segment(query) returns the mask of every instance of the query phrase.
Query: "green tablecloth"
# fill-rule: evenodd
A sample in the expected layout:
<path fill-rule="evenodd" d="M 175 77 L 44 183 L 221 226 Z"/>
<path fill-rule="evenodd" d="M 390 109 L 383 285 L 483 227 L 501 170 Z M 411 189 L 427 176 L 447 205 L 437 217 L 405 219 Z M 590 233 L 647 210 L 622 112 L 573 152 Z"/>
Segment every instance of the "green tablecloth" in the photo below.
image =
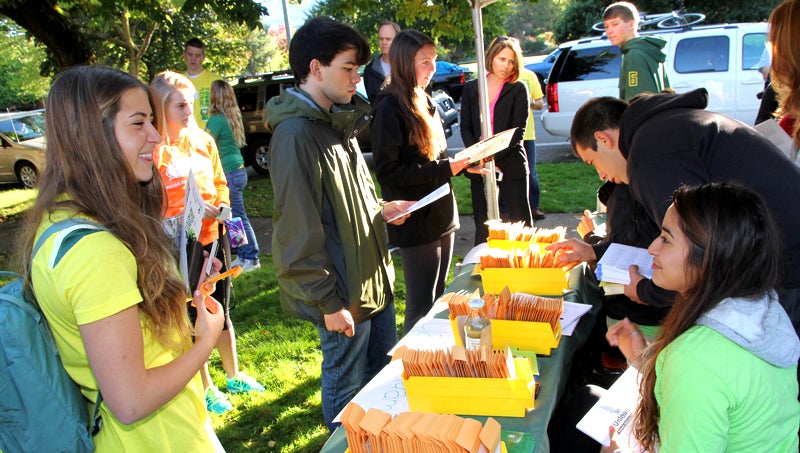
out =
<path fill-rule="evenodd" d="M 536 443 L 535 453 L 544 453 L 550 451 L 547 427 L 558 403 L 562 397 L 574 354 L 587 341 L 593 325 L 599 314 L 602 302 L 596 288 L 590 283 L 593 279 L 584 277 L 588 267 L 582 265 L 573 269 L 570 281 L 570 291 L 565 294 L 564 300 L 592 305 L 592 309 L 582 317 L 572 336 L 563 336 L 557 349 L 553 350 L 550 356 L 538 356 L 540 390 L 535 402 L 535 408 L 524 417 L 494 417 L 502 426 L 503 430 L 525 432 L 529 433 Z M 472 266 L 468 265 L 457 274 L 447 291 L 452 292 L 460 290 L 472 291 L 480 286 L 480 277 L 471 275 Z M 342 453 L 348 448 L 344 430 L 340 426 L 331 436 L 322 448 L 322 453 Z M 484 422 L 487 417 L 467 416 Z"/>

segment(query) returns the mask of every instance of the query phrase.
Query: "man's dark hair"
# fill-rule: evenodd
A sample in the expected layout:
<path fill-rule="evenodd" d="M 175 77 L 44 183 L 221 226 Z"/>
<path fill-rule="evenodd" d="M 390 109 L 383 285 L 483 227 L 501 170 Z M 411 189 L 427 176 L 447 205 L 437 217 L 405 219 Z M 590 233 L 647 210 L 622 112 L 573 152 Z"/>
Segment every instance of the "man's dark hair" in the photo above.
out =
<path fill-rule="evenodd" d="M 299 28 L 291 40 L 289 48 L 289 56 L 290 66 L 294 74 L 296 84 L 301 84 L 305 82 L 309 74 L 311 61 L 315 59 L 321 62 L 324 66 L 328 66 L 339 53 L 352 49 L 356 51 L 357 65 L 364 65 L 369 61 L 370 51 L 368 42 L 355 30 L 349 26 L 325 17 L 318 17 L 307 20 L 303 26 Z"/>
<path fill-rule="evenodd" d="M 620 119 L 627 108 L 629 104 L 620 98 L 607 96 L 591 99 L 582 105 L 576 113 L 572 123 L 570 134 L 570 138 L 574 153 L 578 157 L 577 148 L 578 144 L 583 148 L 590 148 L 597 151 L 597 141 L 594 136 L 594 132 L 609 129 L 618 129 L 620 124 Z"/>
<path fill-rule="evenodd" d="M 189 47 L 199 48 L 200 49 L 205 50 L 205 45 L 203 41 L 198 38 L 191 38 L 191 39 L 187 41 L 184 48 Z"/>

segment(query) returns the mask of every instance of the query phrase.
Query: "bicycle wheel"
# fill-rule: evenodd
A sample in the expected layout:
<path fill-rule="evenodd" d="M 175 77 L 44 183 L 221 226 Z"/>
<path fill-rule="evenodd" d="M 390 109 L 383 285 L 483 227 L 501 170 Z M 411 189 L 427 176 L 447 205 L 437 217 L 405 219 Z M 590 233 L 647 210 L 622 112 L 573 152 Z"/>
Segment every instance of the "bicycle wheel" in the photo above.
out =
<path fill-rule="evenodd" d="M 681 28 L 697 24 L 705 20 L 706 16 L 701 13 L 684 13 L 686 14 L 666 18 L 660 21 L 656 24 L 658 28 L 662 29 Z"/>

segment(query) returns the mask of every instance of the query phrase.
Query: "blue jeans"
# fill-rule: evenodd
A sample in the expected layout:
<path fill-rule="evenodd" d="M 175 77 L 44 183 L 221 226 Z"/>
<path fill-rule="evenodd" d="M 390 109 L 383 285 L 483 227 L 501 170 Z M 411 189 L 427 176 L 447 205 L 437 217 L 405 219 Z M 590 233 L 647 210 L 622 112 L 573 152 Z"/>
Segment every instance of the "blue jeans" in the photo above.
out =
<path fill-rule="evenodd" d="M 535 140 L 526 140 L 523 142 L 529 166 L 529 202 L 531 211 L 534 211 L 539 208 L 540 194 L 540 189 L 537 170 L 536 169 L 536 153 Z"/>
<path fill-rule="evenodd" d="M 258 260 L 259 253 L 259 249 L 255 233 L 246 214 L 243 196 L 243 191 L 247 184 L 248 180 L 247 172 L 245 168 L 240 168 L 225 174 L 230 194 L 231 211 L 233 217 L 240 217 L 243 225 L 248 243 L 237 248 L 237 259 Z"/>
<path fill-rule="evenodd" d="M 379 315 L 367 321 L 356 324 L 354 337 L 348 337 L 343 333 L 328 331 L 324 325 L 316 325 L 320 338 L 323 358 L 321 379 L 322 387 L 322 408 L 325 424 L 332 433 L 340 423 L 333 424 L 333 420 L 353 398 L 360 388 L 375 376 L 391 360 L 387 353 L 397 342 L 395 307 L 392 300 Z"/>

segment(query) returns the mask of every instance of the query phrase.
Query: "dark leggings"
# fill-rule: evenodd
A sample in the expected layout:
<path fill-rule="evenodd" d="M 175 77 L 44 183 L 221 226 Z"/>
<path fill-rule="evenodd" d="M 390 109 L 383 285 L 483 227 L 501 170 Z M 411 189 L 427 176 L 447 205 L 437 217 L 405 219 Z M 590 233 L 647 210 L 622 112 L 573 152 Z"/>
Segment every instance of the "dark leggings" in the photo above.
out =
<path fill-rule="evenodd" d="M 431 309 L 436 298 L 442 294 L 445 288 L 445 282 L 452 257 L 454 241 L 454 233 L 450 233 L 436 241 L 421 245 L 409 247 L 400 247 L 400 253 L 402 258 L 406 290 L 406 302 L 404 326 L 404 333 L 408 333 L 418 320 L 425 316 Z"/>

